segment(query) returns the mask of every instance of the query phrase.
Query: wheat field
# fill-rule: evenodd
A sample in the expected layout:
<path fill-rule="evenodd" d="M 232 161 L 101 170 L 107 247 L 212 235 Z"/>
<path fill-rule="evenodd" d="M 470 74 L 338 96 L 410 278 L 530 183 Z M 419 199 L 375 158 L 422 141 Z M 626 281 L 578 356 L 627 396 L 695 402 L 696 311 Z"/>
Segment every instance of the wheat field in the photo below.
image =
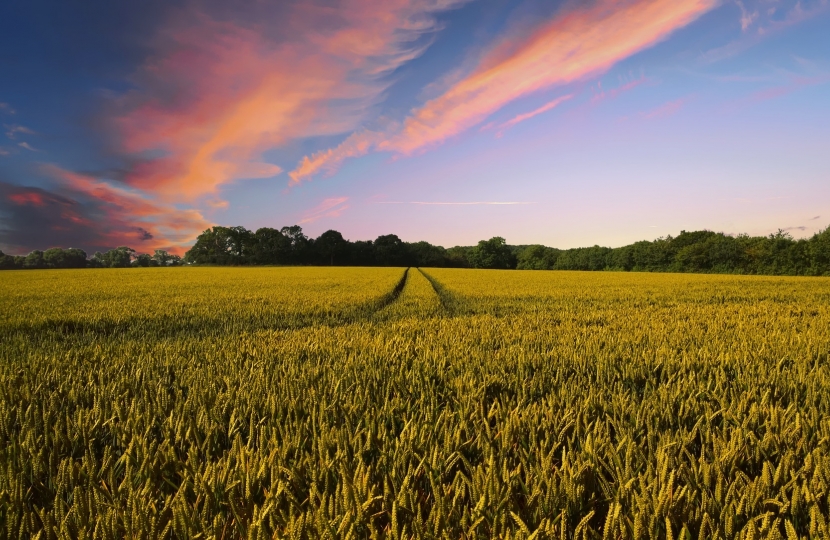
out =
<path fill-rule="evenodd" d="M 564 539 L 830 538 L 830 279 L 650 274 L 379 268 L 156 268 L 147 269 L 5 272 L 0 290 L 0 538 L 333 538 Z"/>

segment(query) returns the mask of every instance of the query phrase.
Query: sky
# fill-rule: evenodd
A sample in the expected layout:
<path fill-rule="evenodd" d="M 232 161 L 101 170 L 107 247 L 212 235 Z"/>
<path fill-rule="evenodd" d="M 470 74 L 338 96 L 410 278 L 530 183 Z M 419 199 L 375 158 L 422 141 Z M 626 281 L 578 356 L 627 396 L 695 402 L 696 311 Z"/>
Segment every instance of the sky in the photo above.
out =
<path fill-rule="evenodd" d="M 333 228 L 352 241 L 393 233 L 407 241 L 425 241 L 449 247 L 501 235 L 511 244 L 542 244 L 562 248 L 595 245 L 618 246 L 698 229 L 765 236 L 783 228 L 795 237 L 808 237 L 830 225 L 830 0 L 382 0 L 62 2 L 54 0 L 10 0 L 0 4 L 0 247 L 12 255 L 52 247 L 80 247 L 90 253 L 126 244 L 142 253 L 162 248 L 181 255 L 202 231 L 214 225 L 279 228 L 298 223 L 311 238 Z"/>

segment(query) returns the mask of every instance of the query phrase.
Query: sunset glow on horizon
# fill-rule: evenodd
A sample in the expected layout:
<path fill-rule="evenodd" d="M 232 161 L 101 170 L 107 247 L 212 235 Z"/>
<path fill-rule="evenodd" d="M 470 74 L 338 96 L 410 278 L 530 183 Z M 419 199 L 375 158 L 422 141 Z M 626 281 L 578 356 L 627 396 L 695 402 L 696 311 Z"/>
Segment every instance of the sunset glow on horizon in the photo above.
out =
<path fill-rule="evenodd" d="M 223 3 L 157 2 L 76 7 L 51 1 L 3 4 L 0 13 L 0 250 L 16 254 L 51 247 L 81 247 L 89 252 L 127 245 L 145 253 L 160 248 L 182 254 L 203 230 L 213 225 L 278 228 L 299 223 L 311 237 L 334 228 L 353 241 L 393 233 L 408 241 L 424 240 L 449 247 L 500 235 L 513 244 L 539 243 L 562 248 L 597 244 L 614 246 L 695 229 L 766 235 L 782 228 L 796 237 L 811 236 L 830 223 L 830 0 L 593 0 L 585 2 L 446 0 L 351 0 Z"/>

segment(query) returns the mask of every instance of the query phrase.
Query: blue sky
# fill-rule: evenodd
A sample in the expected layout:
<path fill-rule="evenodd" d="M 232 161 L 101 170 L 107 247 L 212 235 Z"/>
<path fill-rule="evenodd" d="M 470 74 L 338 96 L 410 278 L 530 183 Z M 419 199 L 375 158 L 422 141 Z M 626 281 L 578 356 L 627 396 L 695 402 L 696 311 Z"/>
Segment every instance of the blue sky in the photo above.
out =
<path fill-rule="evenodd" d="M 311 237 L 333 228 L 355 241 L 393 232 L 408 241 L 426 240 L 441 245 L 469 245 L 498 234 L 514 244 L 542 243 L 562 248 L 598 244 L 614 246 L 702 228 L 730 233 L 768 234 L 782 228 L 797 237 L 810 236 L 830 223 L 830 7 L 827 0 L 597 0 L 586 2 L 423 0 L 349 0 L 320 2 L 171 2 L 76 4 L 45 1 L 3 3 L 0 14 L 0 249 L 10 254 L 56 246 L 97 250 L 126 244 L 142 252 L 164 247 L 181 253 L 201 231 L 213 224 L 279 227 L 299 223 Z"/>

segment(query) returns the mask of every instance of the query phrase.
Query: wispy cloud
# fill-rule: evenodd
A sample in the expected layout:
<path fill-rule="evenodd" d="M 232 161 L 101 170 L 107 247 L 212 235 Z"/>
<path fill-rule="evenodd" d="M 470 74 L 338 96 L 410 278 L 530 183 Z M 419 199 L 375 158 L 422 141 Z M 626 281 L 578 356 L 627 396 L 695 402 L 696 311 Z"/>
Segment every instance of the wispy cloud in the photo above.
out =
<path fill-rule="evenodd" d="M 326 217 L 339 217 L 349 206 L 346 204 L 350 197 L 337 197 L 335 198 L 328 198 L 324 200 L 319 204 L 313 208 L 305 212 L 299 223 L 302 224 L 310 223 Z"/>
<path fill-rule="evenodd" d="M 376 150 L 408 155 L 433 147 L 477 125 L 508 103 L 536 92 L 577 81 L 602 73 L 619 61 L 664 39 L 674 31 L 688 24 L 717 5 L 719 0 L 676 0 L 668 3 L 651 0 L 600 0 L 589 5 L 571 8 L 528 34 L 505 36 L 502 42 L 486 55 L 472 72 L 454 83 L 442 94 L 412 111 L 400 126 L 360 149 L 359 155 Z M 296 183 L 305 177 L 299 167 L 292 172 L 292 182 Z M 345 154 L 335 147 L 331 157 L 339 157 Z M 318 155 L 318 161 L 325 159 L 323 153 Z M 326 168 L 320 163 L 316 170 Z"/>
<path fill-rule="evenodd" d="M 6 129 L 5 133 L 8 138 L 13 140 L 16 139 L 17 134 L 24 134 L 33 135 L 37 133 L 31 129 L 21 125 L 4 125 L 5 130 Z"/>
<path fill-rule="evenodd" d="M 683 107 L 687 102 L 689 98 L 681 98 L 676 100 L 670 101 L 642 114 L 643 117 L 649 119 L 659 118 L 673 115 Z"/>
<path fill-rule="evenodd" d="M 644 76 L 639 77 L 628 81 L 616 87 L 606 90 L 602 87 L 601 82 L 597 83 L 597 90 L 591 98 L 590 103 L 596 104 L 606 100 L 615 99 L 620 95 L 644 84 L 651 83 L 654 81 Z"/>
<path fill-rule="evenodd" d="M 538 204 L 534 202 L 512 201 L 481 201 L 459 202 L 420 201 L 373 201 L 373 204 L 400 204 L 423 205 L 437 205 L 460 206 L 494 205 L 527 205 Z"/>
<path fill-rule="evenodd" d="M 283 170 L 261 158 L 266 151 L 296 139 L 347 132 L 358 127 L 389 85 L 388 74 L 422 53 L 426 44 L 418 38 L 439 28 L 434 14 L 458 5 L 460 0 L 369 0 L 362 2 L 339 0 L 323 6 L 300 1 L 274 4 L 273 10 L 254 21 L 228 20 L 205 12 L 205 8 L 187 10 L 166 23 L 155 40 L 156 51 L 133 77 L 136 89 L 119 100 L 120 113 L 114 123 L 123 143 L 123 151 L 132 156 L 144 156 L 149 152 L 162 153 L 164 157 L 143 160 L 133 168 L 126 182 L 171 199 L 191 199 L 217 192 L 218 187 L 240 179 L 273 177 Z M 290 34 L 280 24 L 292 27 Z"/>
<path fill-rule="evenodd" d="M 212 225 L 200 212 L 194 209 L 184 209 L 157 201 L 146 193 L 59 168 L 53 165 L 44 165 L 42 170 L 59 183 L 59 188 L 65 192 L 74 200 L 84 200 L 95 209 L 95 217 L 80 213 L 69 221 L 85 220 L 97 223 L 98 229 L 95 235 L 95 243 L 110 242 L 106 245 L 120 245 L 134 243 L 131 247 L 148 249 L 163 248 L 181 252 L 199 233 Z"/>
<path fill-rule="evenodd" d="M 821 216 L 820 215 L 809 219 L 809 221 L 813 221 L 821 219 Z"/>
<path fill-rule="evenodd" d="M 0 102 L 0 113 L 8 114 L 13 115 L 16 111 L 12 108 L 10 104 L 4 102 Z"/>
<path fill-rule="evenodd" d="M 402 131 L 381 145 L 381 149 L 410 154 L 437 144 L 475 125 L 509 102 L 537 91 L 572 82 L 603 72 L 619 61 L 663 39 L 676 29 L 686 25 L 716 5 L 716 0 L 680 0 L 672 2 L 656 2 L 652 0 L 635 0 L 624 2 L 605 0 L 564 13 L 532 33 L 517 48 L 512 45 L 521 36 L 508 36 L 505 42 L 510 44 L 512 53 L 505 57 L 503 47 L 496 47 L 471 75 L 460 81 L 444 93 L 413 112 L 405 122 Z"/>
<path fill-rule="evenodd" d="M 775 74 L 764 79 L 768 81 L 777 81 L 777 83 L 766 87 L 725 103 L 721 107 L 721 112 L 728 113 L 743 109 L 754 105 L 783 97 L 806 88 L 830 83 L 830 71 L 820 66 L 815 66 L 801 59 L 799 68 L 800 72 L 789 70 L 778 70 Z"/>
<path fill-rule="evenodd" d="M 740 9 L 741 15 L 740 19 L 740 23 L 742 31 L 746 31 L 759 16 L 759 10 L 750 11 L 745 7 L 744 3 L 740 0 L 736 0 L 736 3 Z"/>
<path fill-rule="evenodd" d="M 736 2 L 740 10 L 739 23 L 742 29 L 741 37 L 721 46 L 703 52 L 700 57 L 700 61 L 704 63 L 712 63 L 733 57 L 747 50 L 761 42 L 768 37 L 772 36 L 800 23 L 820 15 L 830 9 L 830 3 L 826 0 L 776 0 L 772 6 L 765 9 L 747 9 L 742 2 Z"/>
<path fill-rule="evenodd" d="M 365 155 L 374 147 L 381 143 L 386 136 L 382 133 L 368 130 L 364 130 L 352 134 L 342 143 L 336 147 L 304 157 L 294 170 L 289 173 L 290 180 L 289 185 L 295 185 L 323 171 L 330 173 L 334 173 L 346 159 Z"/>
<path fill-rule="evenodd" d="M 556 107 L 562 103 L 574 97 L 573 94 L 568 94 L 557 98 L 549 102 L 534 110 L 527 113 L 520 114 L 505 122 L 498 126 L 497 138 L 498 137 L 502 136 L 504 132 L 519 123 L 530 119 L 538 115 L 548 111 Z"/>
<path fill-rule="evenodd" d="M 43 194 L 38 191 L 30 191 L 20 190 L 22 191 L 13 192 L 7 195 L 7 199 L 17 205 L 24 205 L 43 206 L 45 203 Z"/>
<path fill-rule="evenodd" d="M 830 75 L 814 77 L 793 76 L 784 84 L 773 86 L 750 94 L 743 102 L 745 104 L 752 104 L 766 101 L 784 96 L 806 87 L 824 84 L 830 82 Z"/>
<path fill-rule="evenodd" d="M 38 152 L 41 150 L 36 149 L 26 142 L 20 142 L 22 143 L 18 143 L 18 146 L 27 150 L 34 152 Z"/>

